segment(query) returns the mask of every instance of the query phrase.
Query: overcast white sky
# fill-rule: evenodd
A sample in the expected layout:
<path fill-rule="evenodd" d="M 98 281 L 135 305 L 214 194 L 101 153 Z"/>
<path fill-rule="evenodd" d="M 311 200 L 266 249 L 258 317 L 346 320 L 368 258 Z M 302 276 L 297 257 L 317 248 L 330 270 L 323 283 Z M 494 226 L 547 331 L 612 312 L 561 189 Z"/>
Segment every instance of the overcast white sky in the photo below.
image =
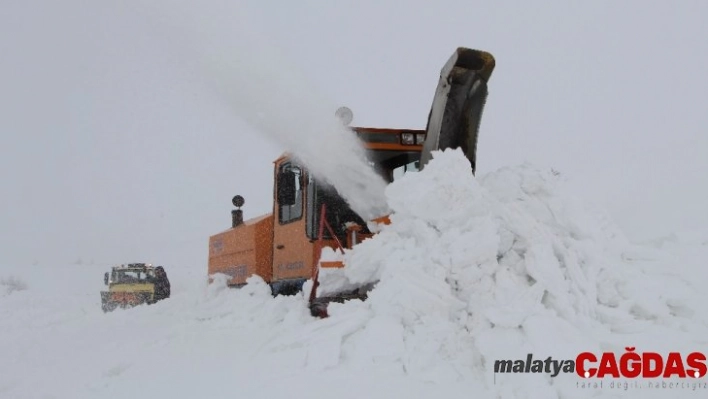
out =
<path fill-rule="evenodd" d="M 244 21 L 267 42 L 275 44 L 271 51 L 289 60 L 279 67 L 304 73 L 313 91 L 321 91 L 333 107 L 345 104 L 354 110 L 354 125 L 424 128 L 440 68 L 458 45 L 491 51 L 497 60 L 480 135 L 478 173 L 528 161 L 562 171 L 578 196 L 604 206 L 631 238 L 645 238 L 708 225 L 708 137 L 708 77 L 708 3 L 702 1 L 660 2 L 633 1 L 555 2 L 517 2 L 515 7 L 501 2 L 441 1 L 323 1 L 275 1 L 129 2 L 115 6 L 93 1 L 4 1 L 0 14 L 0 207 L 1 265 L 13 263 L 93 261 L 97 263 L 144 261 L 206 268 L 208 236 L 230 226 L 230 196 L 244 194 L 246 217 L 270 211 L 272 190 L 272 161 L 284 148 L 248 126 L 236 110 L 217 96 L 193 68 L 188 43 L 211 45 L 248 63 L 249 55 L 237 52 Z M 226 34 L 212 43 L 190 39 L 184 19 L 185 14 Z"/>

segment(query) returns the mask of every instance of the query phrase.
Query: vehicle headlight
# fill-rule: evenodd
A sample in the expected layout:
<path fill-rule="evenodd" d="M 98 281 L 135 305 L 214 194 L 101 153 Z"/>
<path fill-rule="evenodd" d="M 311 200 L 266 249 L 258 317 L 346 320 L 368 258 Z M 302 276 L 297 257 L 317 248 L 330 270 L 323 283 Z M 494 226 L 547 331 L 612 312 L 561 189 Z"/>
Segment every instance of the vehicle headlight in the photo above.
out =
<path fill-rule="evenodd" d="M 417 134 L 416 135 L 416 145 L 423 145 L 425 141 L 426 135 L 425 133 L 419 133 Z"/>
<path fill-rule="evenodd" d="M 402 133 L 401 136 L 401 143 L 405 145 L 413 145 L 415 142 L 415 135 L 412 133 Z"/>

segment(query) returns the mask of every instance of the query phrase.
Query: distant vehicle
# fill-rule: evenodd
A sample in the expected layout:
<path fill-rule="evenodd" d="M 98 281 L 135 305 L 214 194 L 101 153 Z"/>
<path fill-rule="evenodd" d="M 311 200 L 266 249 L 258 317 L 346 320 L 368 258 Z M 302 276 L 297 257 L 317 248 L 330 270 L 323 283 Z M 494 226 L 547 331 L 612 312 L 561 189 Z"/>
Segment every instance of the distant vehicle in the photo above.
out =
<path fill-rule="evenodd" d="M 128 308 L 142 304 L 150 304 L 164 298 L 169 297 L 169 283 L 162 267 L 144 263 L 132 263 L 112 267 L 111 273 L 106 272 L 104 276 L 104 282 L 108 287 L 108 291 L 101 291 L 102 308 L 104 312 L 109 312 L 119 308 Z M 160 285 L 164 286 L 164 281 L 167 281 L 167 295 L 161 292 Z"/>

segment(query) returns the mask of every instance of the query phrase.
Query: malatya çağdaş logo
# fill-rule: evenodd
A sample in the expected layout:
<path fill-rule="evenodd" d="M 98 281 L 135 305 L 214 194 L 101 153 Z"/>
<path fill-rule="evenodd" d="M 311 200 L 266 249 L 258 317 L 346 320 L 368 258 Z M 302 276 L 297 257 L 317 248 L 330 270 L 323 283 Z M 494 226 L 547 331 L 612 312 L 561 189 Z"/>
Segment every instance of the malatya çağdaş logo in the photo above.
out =
<path fill-rule="evenodd" d="M 546 373 L 554 377 L 562 373 L 574 373 L 583 378 L 650 378 L 703 378 L 708 371 L 706 364 L 706 356 L 700 352 L 694 352 L 684 355 L 679 352 L 671 352 L 665 355 L 654 352 L 635 352 L 635 347 L 626 347 L 625 352 L 619 356 L 612 352 L 605 352 L 599 355 L 589 352 L 582 352 L 575 359 L 561 360 L 555 360 L 550 356 L 542 360 L 533 358 L 531 353 L 527 354 L 526 359 L 508 360 L 495 360 L 494 365 L 494 373 Z"/>

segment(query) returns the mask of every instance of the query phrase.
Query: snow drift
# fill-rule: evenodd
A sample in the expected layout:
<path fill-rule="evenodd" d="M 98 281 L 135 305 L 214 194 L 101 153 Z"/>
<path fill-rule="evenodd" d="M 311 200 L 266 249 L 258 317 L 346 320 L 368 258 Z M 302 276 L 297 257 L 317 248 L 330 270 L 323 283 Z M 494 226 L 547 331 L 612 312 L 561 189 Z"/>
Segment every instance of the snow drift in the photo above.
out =
<path fill-rule="evenodd" d="M 528 165 L 506 168 L 476 179 L 461 151 L 439 152 L 423 172 L 406 174 L 385 189 L 393 223 L 343 256 L 347 264 L 342 274 L 322 284 L 356 284 L 379 281 L 368 300 L 329 305 L 329 319 L 313 319 L 306 308 L 306 295 L 271 298 L 267 285 L 254 276 L 243 290 L 229 290 L 223 280 L 204 286 L 205 267 L 172 270 L 173 298 L 160 304 L 102 315 L 97 286 L 87 281 L 101 281 L 102 270 L 81 273 L 86 291 L 67 293 L 48 283 L 64 269 L 42 269 L 42 274 L 14 269 L 13 274 L 23 288 L 0 297 L 0 352 L 0 397 L 137 397 L 146 392 L 155 397 L 270 397 L 286 394 L 305 397 L 501 397 L 508 398 L 629 397 L 674 396 L 675 392 L 636 390 L 579 389 L 576 375 L 518 374 L 493 374 L 494 360 L 524 358 L 528 352 L 540 358 L 572 359 L 582 351 L 623 351 L 626 345 L 649 351 L 706 351 L 706 314 L 699 284 L 706 275 L 701 266 L 708 249 L 701 239 L 683 247 L 675 236 L 645 247 L 630 244 L 604 213 L 591 210 L 564 192 L 560 175 Z M 686 390 L 679 395 L 700 397 L 706 390 Z"/>
<path fill-rule="evenodd" d="M 399 343 L 395 361 L 406 374 L 437 382 L 476 380 L 498 394 L 526 397 L 554 397 L 560 391 L 577 398 L 576 383 L 539 376 L 503 376 L 505 384 L 495 385 L 491 367 L 495 360 L 523 358 L 527 353 L 570 359 L 582 351 L 624 350 L 625 345 L 657 350 L 697 350 L 696 343 L 705 349 L 705 314 L 698 314 L 700 304 L 687 280 L 668 271 L 648 273 L 653 263 L 639 264 L 634 258 L 662 260 L 657 251 L 631 245 L 604 214 L 585 209 L 579 201 L 564 194 L 559 174 L 525 165 L 503 169 L 476 181 L 461 150 L 440 152 L 423 172 L 407 175 L 387 187 L 387 199 L 393 211 L 392 222 L 378 236 L 359 245 L 344 256 L 347 267 L 335 278 L 325 273 L 322 290 L 335 292 L 338 288 L 380 280 L 365 306 L 375 326 L 388 325 L 386 341 Z M 369 368 L 377 355 L 359 349 L 357 343 L 376 339 L 382 332 L 367 336 L 368 325 L 344 341 L 343 348 L 357 363 Z M 331 305 L 332 318 L 347 317 L 351 305 Z M 530 379 L 534 380 L 534 389 L 529 391 Z"/>

